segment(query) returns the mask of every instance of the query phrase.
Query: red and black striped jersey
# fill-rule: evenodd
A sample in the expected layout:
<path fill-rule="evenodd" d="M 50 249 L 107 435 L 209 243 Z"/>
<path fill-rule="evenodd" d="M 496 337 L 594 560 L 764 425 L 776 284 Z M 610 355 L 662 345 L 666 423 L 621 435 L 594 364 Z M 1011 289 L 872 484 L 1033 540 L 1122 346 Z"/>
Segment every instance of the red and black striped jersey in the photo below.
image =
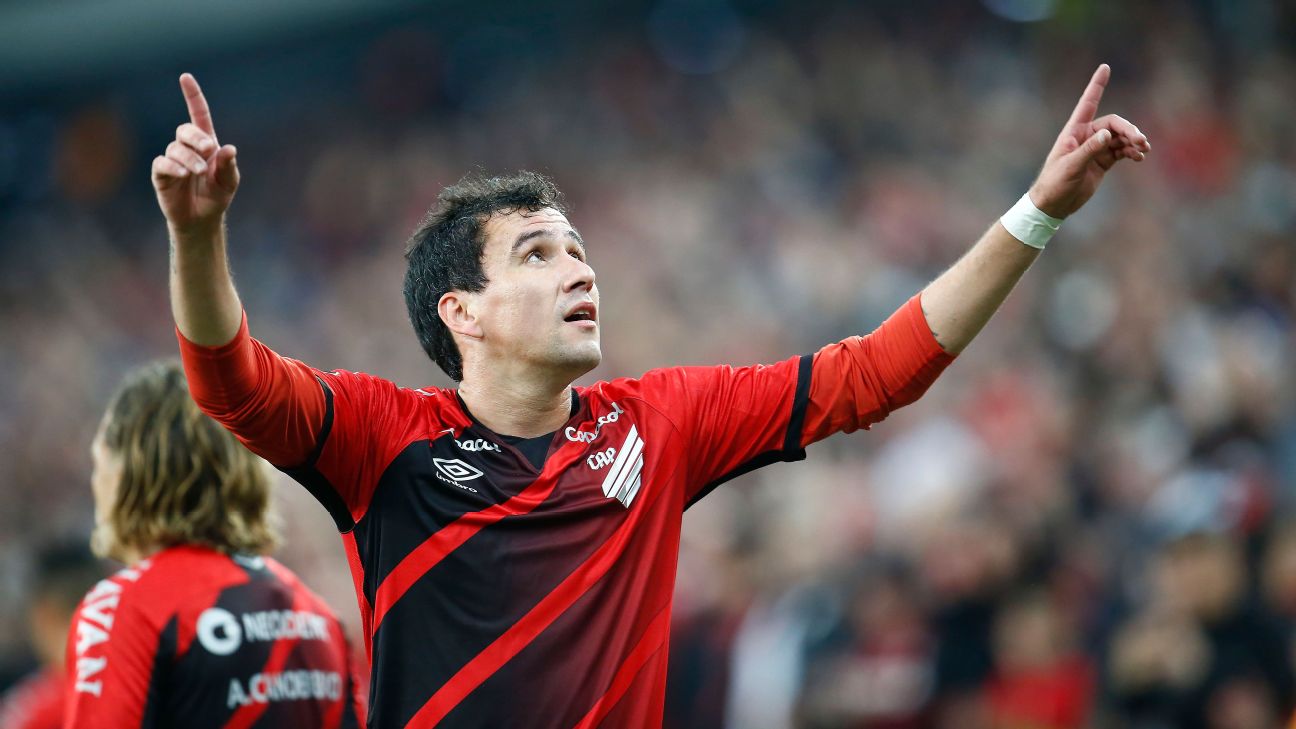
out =
<path fill-rule="evenodd" d="M 185 728 L 316 727 L 341 728 L 358 726 L 364 714 L 363 696 L 357 693 L 353 661 L 340 623 L 326 604 L 277 561 L 263 557 L 226 555 L 203 547 L 182 546 L 166 549 L 94 585 L 74 614 L 68 643 L 65 729 L 100 727 Z"/>
<path fill-rule="evenodd" d="M 803 446 L 835 432 L 867 426 L 921 395 L 952 358 L 938 347 L 915 299 L 876 332 L 768 366 L 668 368 L 574 390 L 570 421 L 552 435 L 540 469 L 505 439 L 476 421 L 453 389 L 404 389 L 378 377 L 341 371 L 324 372 L 279 356 L 247 335 L 246 321 L 234 341 L 214 349 L 180 340 L 192 391 L 200 406 L 259 453 L 303 483 L 330 512 L 345 540 L 372 660 L 369 724 L 375 727 L 658 727 L 661 722 L 667 662 L 667 639 L 683 511 L 722 481 L 766 463 L 804 458 Z"/>

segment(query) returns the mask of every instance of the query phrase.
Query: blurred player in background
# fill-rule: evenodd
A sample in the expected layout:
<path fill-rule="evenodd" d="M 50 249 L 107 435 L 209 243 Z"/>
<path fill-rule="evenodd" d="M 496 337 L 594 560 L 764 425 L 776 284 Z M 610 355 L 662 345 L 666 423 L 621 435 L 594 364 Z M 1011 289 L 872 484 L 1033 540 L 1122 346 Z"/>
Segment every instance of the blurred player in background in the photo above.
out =
<path fill-rule="evenodd" d="M 86 590 L 103 576 L 103 568 L 83 542 L 54 544 L 38 553 L 29 594 L 28 614 L 29 640 L 40 666 L 39 671 L 14 686 L 0 698 L 0 729 L 57 729 L 63 725 L 65 689 L 65 649 L 72 617 Z"/>
<path fill-rule="evenodd" d="M 536 174 L 465 180 L 445 190 L 410 242 L 405 289 L 410 318 L 428 356 L 460 384 L 458 389 L 404 389 L 378 377 L 341 371 L 325 372 L 282 357 L 251 337 L 226 261 L 225 215 L 239 183 L 235 147 L 219 144 L 207 102 L 192 76 L 180 78 L 191 119 L 153 165 L 153 181 L 172 239 L 171 295 L 185 365 L 198 403 L 255 451 L 299 480 L 328 509 L 345 539 L 373 664 L 370 724 L 376 726 L 652 727 L 661 725 L 669 621 L 683 511 L 726 479 L 774 461 L 803 459 L 806 444 L 868 426 L 918 398 L 982 328 L 1061 223 L 1089 199 L 1109 169 L 1122 159 L 1142 160 L 1150 149 L 1146 137 L 1125 119 L 1096 113 L 1110 70 L 1098 68 L 1029 192 L 955 264 L 875 331 L 770 366 L 669 368 L 587 387 L 571 386 L 600 362 L 599 293 L 583 239 L 569 221 L 554 183 Z M 669 211 L 662 211 L 662 234 L 673 235 Z"/>
<path fill-rule="evenodd" d="M 92 445 L 96 529 L 91 542 L 96 552 L 129 566 L 94 586 L 82 601 L 67 642 L 68 681 L 66 727 L 355 727 L 364 709 L 355 692 L 351 659 L 341 625 L 327 606 L 286 568 L 264 555 L 276 541 L 270 521 L 268 479 L 259 460 L 194 406 L 179 365 L 159 362 L 133 372 L 113 398 Z"/>

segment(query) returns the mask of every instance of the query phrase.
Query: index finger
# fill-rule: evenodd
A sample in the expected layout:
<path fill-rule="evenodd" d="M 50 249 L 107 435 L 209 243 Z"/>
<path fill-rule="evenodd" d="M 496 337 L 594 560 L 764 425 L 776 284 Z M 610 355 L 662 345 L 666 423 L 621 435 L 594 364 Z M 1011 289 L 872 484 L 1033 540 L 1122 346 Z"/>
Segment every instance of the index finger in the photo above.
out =
<path fill-rule="evenodd" d="M 183 73 L 180 78 L 180 83 L 192 124 L 215 138 L 214 126 L 208 104 L 194 76 L 188 73 Z"/>
<path fill-rule="evenodd" d="M 1106 85 L 1110 77 L 1110 67 L 1104 63 L 1097 68 L 1073 112 L 1068 123 L 1073 124 L 1089 124 L 1095 117 Z"/>

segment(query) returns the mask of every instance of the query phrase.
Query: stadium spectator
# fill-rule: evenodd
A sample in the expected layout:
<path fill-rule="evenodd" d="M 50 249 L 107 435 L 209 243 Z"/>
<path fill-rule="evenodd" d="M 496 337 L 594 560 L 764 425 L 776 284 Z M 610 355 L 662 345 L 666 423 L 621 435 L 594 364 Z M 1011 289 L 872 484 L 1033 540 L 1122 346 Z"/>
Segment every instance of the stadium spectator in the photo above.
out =
<path fill-rule="evenodd" d="M 37 556 L 29 592 L 28 619 L 28 636 L 39 664 L 38 671 L 9 689 L 0 699 L 0 727 L 7 729 L 60 729 L 63 725 L 63 707 L 66 690 L 64 656 L 72 617 L 86 590 L 103 576 L 103 569 L 83 542 L 54 544 L 43 549 Z"/>

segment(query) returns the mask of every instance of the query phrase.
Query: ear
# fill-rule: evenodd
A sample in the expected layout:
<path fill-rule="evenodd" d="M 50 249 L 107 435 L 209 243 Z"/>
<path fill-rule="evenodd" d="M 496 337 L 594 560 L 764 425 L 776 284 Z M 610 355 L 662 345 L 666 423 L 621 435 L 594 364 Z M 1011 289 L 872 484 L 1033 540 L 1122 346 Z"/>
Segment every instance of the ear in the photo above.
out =
<path fill-rule="evenodd" d="M 473 296 L 465 292 L 452 290 L 444 294 L 438 301 L 438 315 L 451 332 L 474 339 L 481 339 L 484 334 L 483 330 L 474 313 Z"/>

